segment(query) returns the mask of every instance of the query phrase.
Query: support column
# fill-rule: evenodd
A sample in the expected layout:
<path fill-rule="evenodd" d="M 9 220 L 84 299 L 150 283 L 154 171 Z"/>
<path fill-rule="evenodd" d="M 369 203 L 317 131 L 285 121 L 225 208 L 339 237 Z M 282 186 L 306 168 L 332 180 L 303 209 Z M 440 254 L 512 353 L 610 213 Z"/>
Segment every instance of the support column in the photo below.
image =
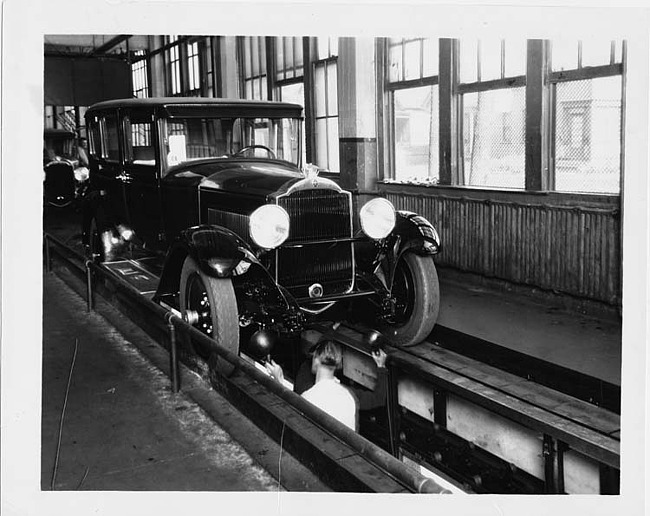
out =
<path fill-rule="evenodd" d="M 226 36 L 221 38 L 219 47 L 220 51 L 219 62 L 219 72 L 220 88 L 223 98 L 237 99 L 240 98 L 240 91 L 238 81 L 239 74 L 237 60 L 237 39 L 233 36 Z"/>
<path fill-rule="evenodd" d="M 339 126 L 340 170 L 341 186 L 356 193 L 376 192 L 377 175 L 377 149 L 375 67 L 375 46 L 373 38 L 339 38 L 338 74 L 338 91 L 343 93 L 339 95 Z"/>
<path fill-rule="evenodd" d="M 549 168 L 549 132 L 545 130 L 550 111 L 550 93 L 547 79 L 548 75 L 550 54 L 547 40 L 528 40 L 526 87 L 526 106 L 525 149 L 526 162 L 525 167 L 525 189 L 534 191 L 547 190 L 552 186 Z"/>

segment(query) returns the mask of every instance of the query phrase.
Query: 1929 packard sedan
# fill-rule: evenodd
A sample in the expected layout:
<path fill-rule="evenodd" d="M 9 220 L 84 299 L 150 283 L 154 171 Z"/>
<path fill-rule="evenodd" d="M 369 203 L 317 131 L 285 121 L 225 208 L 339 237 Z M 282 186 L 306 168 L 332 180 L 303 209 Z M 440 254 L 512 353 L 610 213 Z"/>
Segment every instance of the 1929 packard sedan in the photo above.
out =
<path fill-rule="evenodd" d="M 311 318 L 324 316 L 336 306 L 360 303 L 373 313 L 372 319 L 398 346 L 420 341 L 428 335 L 436 321 L 439 303 L 438 279 L 432 256 L 439 251 L 440 239 L 434 227 L 423 217 L 396 209 L 386 199 L 376 196 L 355 210 L 356 199 L 333 180 L 318 176 L 316 167 L 308 165 L 301 169 L 302 106 L 287 103 L 197 98 L 156 98 L 108 101 L 93 105 L 86 113 L 90 155 L 90 188 L 84 212 L 83 242 L 95 260 L 110 261 L 124 244 L 144 249 L 161 258 L 160 281 L 154 299 L 179 309 L 185 320 L 231 350 L 253 356 L 270 353 L 269 343 L 300 332 Z"/>

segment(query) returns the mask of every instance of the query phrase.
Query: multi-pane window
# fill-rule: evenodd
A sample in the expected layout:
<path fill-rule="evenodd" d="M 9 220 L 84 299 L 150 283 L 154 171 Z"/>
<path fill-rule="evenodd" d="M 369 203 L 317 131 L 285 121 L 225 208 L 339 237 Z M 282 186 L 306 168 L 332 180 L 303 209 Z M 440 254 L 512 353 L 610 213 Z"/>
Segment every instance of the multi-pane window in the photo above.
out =
<path fill-rule="evenodd" d="M 313 161 L 319 168 L 334 172 L 340 171 L 339 156 L 337 64 L 338 44 L 337 38 L 317 38 L 315 45 L 315 55 L 317 59 L 312 61 L 313 85 L 313 126 L 315 138 L 315 152 Z"/>
<path fill-rule="evenodd" d="M 553 95 L 553 182 L 555 190 L 568 192 L 607 193 L 620 193 L 621 155 L 622 75 L 623 45 L 619 42 L 603 40 L 597 41 L 553 40 L 551 50 L 552 73 L 550 78 Z"/>
<path fill-rule="evenodd" d="M 265 38 L 260 36 L 247 36 L 238 38 L 238 54 L 242 76 L 243 98 L 247 99 L 268 100 L 267 81 L 266 44 Z"/>
<path fill-rule="evenodd" d="M 389 96 L 390 116 L 389 138 L 392 144 L 390 148 L 391 179 L 399 182 L 422 183 L 437 183 L 439 176 L 439 161 L 438 156 L 439 132 L 438 71 L 438 40 L 425 38 L 408 39 L 402 38 L 388 39 L 387 56 L 388 80 L 386 87 Z"/>
<path fill-rule="evenodd" d="M 178 36 L 168 36 L 168 43 L 172 44 L 167 51 L 167 62 L 168 70 L 169 90 L 172 95 L 180 95 L 182 92 L 182 87 L 180 59 L 180 47 L 178 43 Z"/>
<path fill-rule="evenodd" d="M 145 50 L 140 50 L 135 52 L 136 60 L 131 64 L 133 96 L 137 98 L 145 98 L 149 96 L 148 80 L 147 75 L 147 61 L 145 57 Z"/>
<path fill-rule="evenodd" d="M 187 44 L 187 63 L 188 89 L 187 94 L 191 96 L 199 96 L 200 94 L 201 83 L 200 78 L 200 65 L 199 42 L 195 41 Z"/>
<path fill-rule="evenodd" d="M 505 188 L 525 188 L 525 124 L 526 102 L 525 82 L 526 64 L 526 43 L 523 39 L 514 41 L 495 39 L 491 40 L 460 40 L 460 81 L 458 90 L 461 96 L 462 150 L 463 181 L 464 185 Z"/>

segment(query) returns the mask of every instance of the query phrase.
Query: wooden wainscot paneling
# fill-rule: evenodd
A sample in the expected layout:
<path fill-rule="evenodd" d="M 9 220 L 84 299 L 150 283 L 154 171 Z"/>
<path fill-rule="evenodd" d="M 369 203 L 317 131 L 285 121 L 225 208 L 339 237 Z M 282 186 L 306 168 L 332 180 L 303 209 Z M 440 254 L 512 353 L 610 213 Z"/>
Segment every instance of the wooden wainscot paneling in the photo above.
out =
<path fill-rule="evenodd" d="M 423 215 L 435 225 L 441 236 L 442 252 L 435 258 L 438 264 L 490 277 L 573 295 L 614 305 L 620 305 L 621 285 L 620 199 L 616 196 L 579 195 L 575 194 L 510 192 L 439 186 L 432 187 L 386 184 L 380 186 L 380 191 L 399 209 L 409 210 Z"/>

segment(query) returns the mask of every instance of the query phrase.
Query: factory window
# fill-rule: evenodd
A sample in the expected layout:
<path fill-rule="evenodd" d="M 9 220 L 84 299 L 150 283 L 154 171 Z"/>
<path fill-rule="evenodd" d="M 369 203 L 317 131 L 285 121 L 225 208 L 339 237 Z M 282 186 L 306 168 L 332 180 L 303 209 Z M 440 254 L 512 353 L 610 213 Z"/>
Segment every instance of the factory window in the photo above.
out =
<path fill-rule="evenodd" d="M 339 158 L 338 105 L 337 68 L 338 38 L 317 38 L 315 42 L 315 58 L 312 62 L 313 92 L 313 126 L 315 145 L 315 151 L 313 157 L 313 161 L 319 168 L 338 173 L 340 169 Z"/>
<path fill-rule="evenodd" d="M 267 72 L 266 53 L 266 42 L 264 37 L 256 36 L 238 37 L 238 57 L 240 69 L 240 76 L 242 79 L 242 97 L 246 99 L 264 100 L 268 100 Z"/>
<path fill-rule="evenodd" d="M 426 184 L 438 182 L 439 174 L 438 148 L 439 144 L 438 69 L 438 40 L 423 38 L 408 39 L 402 38 L 392 38 L 387 41 L 386 62 L 388 73 L 386 88 L 388 94 L 389 114 L 389 174 L 392 181 Z"/>
<path fill-rule="evenodd" d="M 178 41 L 178 36 L 167 36 L 167 43 L 171 44 L 166 53 L 166 57 L 168 73 L 168 82 L 169 86 L 168 90 L 172 96 L 182 95 L 182 84 L 180 54 L 180 45 Z"/>
<path fill-rule="evenodd" d="M 550 82 L 552 90 L 553 110 L 552 184 L 555 190 L 565 192 L 618 194 L 620 190 L 621 160 L 622 78 L 623 46 L 621 42 L 602 40 L 598 41 L 580 41 L 552 40 Z"/>
<path fill-rule="evenodd" d="M 526 42 L 522 40 L 483 39 L 479 40 L 461 40 L 459 61 L 460 69 L 459 93 L 462 116 L 462 183 L 471 186 L 524 189 L 525 185 L 525 129 L 526 99 L 525 83 L 526 63 Z"/>
<path fill-rule="evenodd" d="M 135 59 L 131 65 L 133 92 L 133 96 L 137 98 L 145 98 L 149 96 L 148 80 L 147 75 L 147 65 L 146 52 L 143 50 L 139 50 L 135 52 Z"/>
<path fill-rule="evenodd" d="M 187 96 L 200 96 L 201 92 L 200 69 L 200 63 L 199 42 L 195 41 L 187 44 L 187 67 L 188 71 L 187 75 L 188 79 Z"/>
<path fill-rule="evenodd" d="M 304 96 L 304 66 L 302 38 L 296 37 L 278 37 L 274 38 L 275 68 L 275 79 L 274 84 L 277 90 L 279 100 L 298 104 L 304 107 L 305 103 Z"/>

